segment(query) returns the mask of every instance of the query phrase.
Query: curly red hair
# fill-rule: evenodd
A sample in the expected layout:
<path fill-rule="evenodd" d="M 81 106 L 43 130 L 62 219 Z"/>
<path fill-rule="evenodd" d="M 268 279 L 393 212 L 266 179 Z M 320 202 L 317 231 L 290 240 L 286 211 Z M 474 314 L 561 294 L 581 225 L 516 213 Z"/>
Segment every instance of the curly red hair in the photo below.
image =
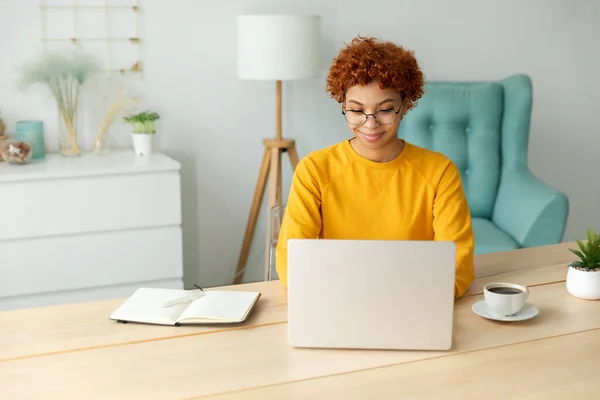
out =
<path fill-rule="evenodd" d="M 365 85 L 377 80 L 382 89 L 390 88 L 402 94 L 404 113 L 414 107 L 417 101 L 423 94 L 424 78 L 412 51 L 407 50 L 402 47 L 391 42 L 381 41 L 375 38 L 358 36 L 342 49 L 332 63 L 327 80 L 327 91 L 331 93 L 331 97 L 342 104 L 347 89 L 356 85 Z"/>

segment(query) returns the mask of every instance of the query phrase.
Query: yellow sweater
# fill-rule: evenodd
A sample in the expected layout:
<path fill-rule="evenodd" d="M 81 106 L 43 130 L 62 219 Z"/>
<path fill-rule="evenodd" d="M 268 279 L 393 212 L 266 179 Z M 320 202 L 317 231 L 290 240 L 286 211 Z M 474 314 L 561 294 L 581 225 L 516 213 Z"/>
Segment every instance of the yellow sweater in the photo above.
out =
<path fill-rule="evenodd" d="M 457 248 L 455 298 L 462 296 L 475 278 L 473 261 L 474 241 L 470 213 L 457 167 L 444 155 L 405 142 L 405 148 L 396 159 L 385 163 L 374 162 L 359 156 L 347 140 L 310 154 L 301 160 L 294 173 L 276 252 L 276 269 L 283 286 L 287 288 L 287 240 L 292 238 L 360 239 L 375 240 L 436 240 L 453 241 Z"/>

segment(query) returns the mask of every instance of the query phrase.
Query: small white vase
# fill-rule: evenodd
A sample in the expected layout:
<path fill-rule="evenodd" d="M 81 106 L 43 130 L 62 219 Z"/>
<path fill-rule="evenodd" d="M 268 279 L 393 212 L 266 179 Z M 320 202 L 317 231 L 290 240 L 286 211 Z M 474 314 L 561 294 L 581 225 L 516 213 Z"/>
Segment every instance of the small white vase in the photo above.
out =
<path fill-rule="evenodd" d="M 133 133 L 132 135 L 134 151 L 136 155 L 142 156 L 146 156 L 151 154 L 153 150 L 153 146 L 154 134 L 139 134 Z"/>
<path fill-rule="evenodd" d="M 573 296 L 581 299 L 590 300 L 596 300 L 600 299 L 600 271 L 584 271 L 569 267 L 567 275 L 566 284 L 567 291 Z"/>

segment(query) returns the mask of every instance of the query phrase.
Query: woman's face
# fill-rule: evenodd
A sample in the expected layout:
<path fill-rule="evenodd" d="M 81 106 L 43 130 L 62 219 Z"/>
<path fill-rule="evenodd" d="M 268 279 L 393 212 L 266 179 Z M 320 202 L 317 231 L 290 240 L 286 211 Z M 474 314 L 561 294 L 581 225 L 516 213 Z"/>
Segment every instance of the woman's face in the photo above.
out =
<path fill-rule="evenodd" d="M 381 89 L 378 82 L 373 82 L 367 85 L 351 87 L 347 90 L 344 105 L 348 126 L 358 140 L 360 146 L 371 151 L 383 150 L 396 145 L 397 132 L 402 116 L 401 108 L 402 100 L 399 93 L 390 89 Z M 372 115 L 368 115 L 365 123 L 365 114 L 376 114 L 376 118 Z"/>

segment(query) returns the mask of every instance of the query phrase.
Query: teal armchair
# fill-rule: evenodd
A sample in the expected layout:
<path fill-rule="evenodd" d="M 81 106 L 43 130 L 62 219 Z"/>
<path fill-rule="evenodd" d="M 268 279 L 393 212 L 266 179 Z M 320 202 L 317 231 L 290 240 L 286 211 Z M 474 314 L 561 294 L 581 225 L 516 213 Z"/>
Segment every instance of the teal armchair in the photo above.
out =
<path fill-rule="evenodd" d="M 398 133 L 400 137 L 416 145 L 441 152 L 450 158 L 459 168 L 472 216 L 475 241 L 475 254 L 479 254 L 558 243 L 562 241 L 569 211 L 569 201 L 565 194 L 542 181 L 531 173 L 528 167 L 528 147 L 532 100 L 532 86 L 530 78 L 525 75 L 515 75 L 496 82 L 427 82 L 424 94 L 415 108 L 408 112 L 401 123 Z"/>

